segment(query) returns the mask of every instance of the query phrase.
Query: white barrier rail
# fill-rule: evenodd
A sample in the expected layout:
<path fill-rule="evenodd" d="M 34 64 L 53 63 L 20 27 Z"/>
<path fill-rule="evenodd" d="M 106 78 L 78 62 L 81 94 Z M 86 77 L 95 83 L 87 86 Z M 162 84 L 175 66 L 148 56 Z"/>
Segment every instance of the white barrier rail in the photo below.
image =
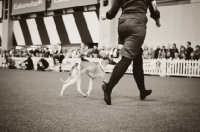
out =
<path fill-rule="evenodd" d="M 144 74 L 152 75 L 171 76 L 179 76 L 196 77 L 200 77 L 200 59 L 199 61 L 195 60 L 177 60 L 155 59 L 146 59 L 148 60 L 143 60 L 143 64 Z M 76 63 L 80 63 L 82 59 L 78 58 L 66 58 L 63 60 L 63 64 L 61 66 L 62 70 L 70 70 L 72 66 Z M 16 62 L 16 66 L 19 67 L 19 63 L 20 63 L 27 59 L 26 58 L 14 57 L 13 58 Z M 104 68 L 105 72 L 111 73 L 113 71 L 114 67 L 114 65 L 108 65 Z M 37 67 L 37 64 L 38 60 L 42 57 L 32 57 L 32 59 L 34 64 L 34 68 L 36 71 Z M 49 63 L 49 67 L 53 67 L 54 66 L 53 62 L 53 58 L 45 58 L 48 62 Z M 99 62 L 103 60 L 99 58 L 98 58 L 87 58 L 89 61 L 94 62 Z M 132 73 L 132 63 L 127 70 L 126 73 Z M 0 56 L 0 67 L 2 67 L 2 59 Z M 115 62 L 119 62 L 120 59 L 114 59 Z"/>

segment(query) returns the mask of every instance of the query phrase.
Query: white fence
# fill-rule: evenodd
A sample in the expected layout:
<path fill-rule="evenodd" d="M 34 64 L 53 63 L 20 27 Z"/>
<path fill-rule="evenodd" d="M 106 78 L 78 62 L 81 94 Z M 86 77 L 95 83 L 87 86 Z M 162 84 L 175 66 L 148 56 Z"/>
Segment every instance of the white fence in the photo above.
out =
<path fill-rule="evenodd" d="M 200 59 L 199 61 L 195 60 L 175 60 L 157 59 L 146 59 L 148 60 L 143 60 L 143 62 L 144 74 L 151 75 L 170 76 L 179 76 L 196 77 L 200 77 Z M 63 70 L 70 70 L 71 67 L 76 63 L 80 63 L 82 59 L 78 58 L 66 58 L 63 60 L 62 69 Z M 13 58 L 16 62 L 16 66 L 19 67 L 19 63 L 23 62 L 26 58 L 13 57 Z M 105 72 L 111 73 L 113 70 L 114 66 L 112 65 L 108 65 L 104 68 Z M 33 62 L 34 64 L 34 68 L 37 69 L 37 63 L 40 58 L 38 57 L 32 57 Z M 94 62 L 98 62 L 102 61 L 102 59 L 96 58 L 87 58 L 89 61 Z M 52 67 L 54 66 L 52 58 L 45 58 L 49 63 L 50 67 Z M 132 63 L 127 70 L 126 73 L 132 73 Z M 2 67 L 2 58 L 0 58 L 0 67 Z M 119 62 L 120 59 L 114 59 L 115 62 Z"/>

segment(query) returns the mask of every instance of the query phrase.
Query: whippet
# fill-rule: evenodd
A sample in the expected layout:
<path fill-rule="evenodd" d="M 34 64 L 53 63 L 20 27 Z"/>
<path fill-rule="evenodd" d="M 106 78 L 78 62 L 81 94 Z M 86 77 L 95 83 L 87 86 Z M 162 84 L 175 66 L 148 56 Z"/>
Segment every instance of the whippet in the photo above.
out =
<path fill-rule="evenodd" d="M 92 90 L 93 84 L 93 80 L 99 77 L 100 77 L 105 84 L 106 80 L 105 77 L 106 73 L 104 71 L 104 67 L 110 62 L 107 60 L 103 60 L 99 62 L 90 62 L 87 60 L 83 58 L 80 59 L 82 60 L 79 68 L 77 63 L 72 67 L 70 71 L 69 78 L 65 81 L 64 82 L 61 78 L 60 80 L 64 83 L 60 94 L 59 96 L 63 96 L 63 93 L 66 88 L 70 85 L 75 83 L 76 81 L 77 85 L 77 90 L 81 95 L 85 97 L 89 96 Z M 82 93 L 81 88 L 81 76 L 80 76 L 82 73 L 86 73 L 90 78 L 89 87 L 87 93 L 87 94 Z"/>

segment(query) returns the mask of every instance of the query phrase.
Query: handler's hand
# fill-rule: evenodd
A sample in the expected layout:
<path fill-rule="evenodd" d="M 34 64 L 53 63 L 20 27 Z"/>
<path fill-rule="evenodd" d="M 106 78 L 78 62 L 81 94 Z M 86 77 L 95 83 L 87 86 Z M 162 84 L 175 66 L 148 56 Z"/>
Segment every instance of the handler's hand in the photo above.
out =
<path fill-rule="evenodd" d="M 102 20 L 106 20 L 107 19 L 105 14 L 102 14 L 101 17 Z"/>
<path fill-rule="evenodd" d="M 160 19 L 156 19 L 155 22 L 156 22 L 156 26 L 159 27 L 161 26 L 160 21 Z"/>

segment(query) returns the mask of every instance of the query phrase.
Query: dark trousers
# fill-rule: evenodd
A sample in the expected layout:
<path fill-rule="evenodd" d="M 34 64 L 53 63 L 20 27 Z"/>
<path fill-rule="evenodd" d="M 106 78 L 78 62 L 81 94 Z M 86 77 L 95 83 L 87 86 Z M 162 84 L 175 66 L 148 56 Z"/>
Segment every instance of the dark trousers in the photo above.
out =
<path fill-rule="evenodd" d="M 32 65 L 28 64 L 24 65 L 26 66 L 25 70 L 33 70 L 34 69 Z"/>
<path fill-rule="evenodd" d="M 14 66 L 8 66 L 9 69 L 16 69 L 16 67 Z"/>
<path fill-rule="evenodd" d="M 111 92 L 114 87 L 123 76 L 127 70 L 133 60 L 133 76 L 135 80 L 137 85 L 140 92 L 141 93 L 145 91 L 146 90 L 145 88 L 144 79 L 143 66 L 142 51 L 141 49 L 139 53 L 134 60 L 128 59 L 130 58 L 122 57 L 122 58 L 119 62 L 115 67 L 112 74 L 110 79 L 107 85 L 108 85 L 108 91 Z"/>
<path fill-rule="evenodd" d="M 37 65 L 37 70 L 40 71 L 46 71 L 44 70 L 48 68 L 48 66 L 40 66 L 38 63 Z"/>

